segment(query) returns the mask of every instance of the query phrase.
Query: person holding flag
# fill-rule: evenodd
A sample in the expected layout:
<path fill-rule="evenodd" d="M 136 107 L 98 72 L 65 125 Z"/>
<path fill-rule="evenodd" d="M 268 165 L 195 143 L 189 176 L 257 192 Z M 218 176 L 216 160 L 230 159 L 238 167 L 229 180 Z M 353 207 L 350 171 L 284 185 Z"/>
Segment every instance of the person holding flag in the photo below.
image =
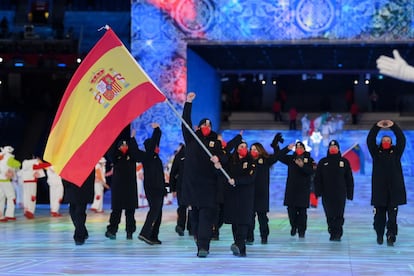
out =
<path fill-rule="evenodd" d="M 192 126 L 191 114 L 192 108 L 192 103 L 196 96 L 194 92 L 188 93 L 182 116 L 184 121 L 182 128 L 183 135 L 186 148 L 185 154 L 183 196 L 185 204 L 190 206 L 191 210 L 191 225 L 198 249 L 197 254 L 198 257 L 206 257 L 209 253 L 213 225 L 217 210 L 217 197 L 218 169 L 222 169 L 220 161 L 222 150 L 221 142 L 217 138 L 217 134 L 212 129 L 211 121 L 206 118 L 202 119 L 198 124 L 198 128 L 194 133 L 190 126 Z"/>
<path fill-rule="evenodd" d="M 374 207 L 374 221 L 373 226 L 377 236 L 377 243 L 382 245 L 385 229 L 387 227 L 386 237 L 388 246 L 393 246 L 395 242 L 398 231 L 397 219 L 398 209 L 398 205 L 403 205 L 407 203 L 407 198 L 405 185 L 401 162 L 401 158 L 405 149 L 406 139 L 400 127 L 394 122 L 390 120 L 380 120 L 372 126 L 367 137 L 367 146 L 372 158 L 372 188 L 371 203 Z M 391 137 L 387 135 L 382 136 L 379 146 L 377 145 L 376 138 L 381 129 L 390 129 L 396 137 L 396 141 L 394 145 Z"/>
<path fill-rule="evenodd" d="M 88 238 L 89 234 L 85 224 L 87 216 L 86 212 L 87 208 L 87 204 L 93 202 L 94 194 L 95 170 L 92 170 L 90 174 L 81 187 L 64 179 L 62 181 L 64 188 L 64 201 L 69 203 L 69 211 L 72 222 L 75 228 L 73 238 L 76 245 L 83 245 Z"/>

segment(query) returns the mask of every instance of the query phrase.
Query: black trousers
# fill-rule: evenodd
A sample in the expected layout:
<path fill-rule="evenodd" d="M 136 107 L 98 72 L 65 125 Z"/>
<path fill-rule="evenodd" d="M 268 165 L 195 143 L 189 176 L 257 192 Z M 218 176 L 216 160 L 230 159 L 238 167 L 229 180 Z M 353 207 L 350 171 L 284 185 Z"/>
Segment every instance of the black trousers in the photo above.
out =
<path fill-rule="evenodd" d="M 146 219 L 142 228 L 140 234 L 149 239 L 154 240 L 158 239 L 159 230 L 161 222 L 162 216 L 162 211 L 164 196 L 164 194 L 158 194 L 160 195 L 147 196 L 148 203 L 149 205 L 149 209 L 147 213 Z"/>
<path fill-rule="evenodd" d="M 378 236 L 383 236 L 386 228 L 387 230 L 386 236 L 389 237 L 387 236 L 395 237 L 398 233 L 397 217 L 398 213 L 398 206 L 394 206 L 382 207 L 375 206 L 377 207 L 374 207 L 374 221 L 373 225 L 376 232 Z"/>
<path fill-rule="evenodd" d="M 197 243 L 198 250 L 202 249 L 209 251 L 213 225 L 216 214 L 216 208 L 212 207 L 192 207 L 191 214 L 191 224 L 193 232 L 194 237 Z"/>
<path fill-rule="evenodd" d="M 249 224 L 232 224 L 232 230 L 234 242 L 238 247 L 240 251 L 240 253 L 246 253 L 246 243 L 247 235 L 249 228 Z"/>
<path fill-rule="evenodd" d="M 189 217 L 190 215 L 188 209 L 186 205 L 178 205 L 177 212 L 177 226 L 181 227 L 183 230 L 187 229 L 190 233 L 191 231 L 191 226 Z"/>
<path fill-rule="evenodd" d="M 111 213 L 109 221 L 109 225 L 107 227 L 107 231 L 108 231 L 113 234 L 116 234 L 118 230 L 119 224 L 121 219 L 122 209 L 113 209 Z M 134 215 L 135 215 L 135 209 L 125 209 L 126 227 L 126 232 L 129 233 L 134 233 L 136 230 L 136 223 Z"/>
<path fill-rule="evenodd" d="M 302 207 L 288 206 L 287 208 L 290 224 L 292 228 L 296 228 L 298 231 L 299 235 L 304 234 L 305 234 L 307 227 L 307 209 L 306 207 Z"/>
<path fill-rule="evenodd" d="M 328 229 L 328 233 L 329 233 L 334 237 L 341 238 L 343 234 L 343 230 L 344 218 L 343 216 L 336 216 L 328 217 L 327 215 L 326 220 L 327 218 Z"/>
<path fill-rule="evenodd" d="M 259 223 L 260 236 L 263 240 L 263 238 L 267 238 L 269 234 L 269 228 L 268 224 L 269 218 L 268 220 L 267 212 L 255 212 L 253 216 L 252 224 L 249 227 L 247 238 L 248 241 L 254 241 L 254 231 L 255 227 L 256 215 L 257 214 L 258 221 Z"/>
<path fill-rule="evenodd" d="M 69 211 L 73 224 L 75 227 L 74 235 L 73 237 L 75 241 L 84 241 L 88 236 L 88 232 L 85 224 L 86 222 L 86 213 L 87 203 L 78 204 L 70 203 L 69 207 Z"/>
<path fill-rule="evenodd" d="M 215 220 L 213 224 L 213 235 L 219 236 L 219 230 L 222 226 L 224 222 L 224 205 L 223 203 L 219 203 L 216 210 L 217 211 L 216 214 Z"/>

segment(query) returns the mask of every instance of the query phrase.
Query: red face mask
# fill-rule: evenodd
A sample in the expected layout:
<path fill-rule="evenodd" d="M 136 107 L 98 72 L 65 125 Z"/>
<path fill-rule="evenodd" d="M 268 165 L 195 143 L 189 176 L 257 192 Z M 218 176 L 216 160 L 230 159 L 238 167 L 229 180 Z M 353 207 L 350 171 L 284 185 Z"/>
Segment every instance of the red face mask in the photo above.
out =
<path fill-rule="evenodd" d="M 154 150 L 154 151 L 157 155 L 158 153 L 159 155 L 160 149 L 157 145 Z"/>
<path fill-rule="evenodd" d="M 242 158 L 246 157 L 248 152 L 247 148 L 241 148 L 237 150 L 238 153 L 241 158 Z"/>
<path fill-rule="evenodd" d="M 201 131 L 204 137 L 208 136 L 211 132 L 211 128 L 207 126 L 202 126 L 201 129 Z"/>
<path fill-rule="evenodd" d="M 128 146 L 124 145 L 125 146 L 121 146 L 119 149 L 123 154 L 127 154 L 126 153 L 128 150 Z"/>
<path fill-rule="evenodd" d="M 250 153 L 251 156 L 255 159 L 259 157 L 259 152 L 254 150 L 251 150 Z"/>
<path fill-rule="evenodd" d="M 304 149 L 300 148 L 297 148 L 295 151 L 295 152 L 297 155 L 301 155 L 305 152 Z"/>
<path fill-rule="evenodd" d="M 329 149 L 329 153 L 332 154 L 338 154 L 339 150 L 338 148 L 334 147 L 330 147 Z"/>
<path fill-rule="evenodd" d="M 386 150 L 391 148 L 391 142 L 385 141 L 381 143 L 382 148 Z"/>
<path fill-rule="evenodd" d="M 223 147 L 224 149 L 227 145 L 227 142 L 223 140 L 221 140 L 222 149 Z"/>

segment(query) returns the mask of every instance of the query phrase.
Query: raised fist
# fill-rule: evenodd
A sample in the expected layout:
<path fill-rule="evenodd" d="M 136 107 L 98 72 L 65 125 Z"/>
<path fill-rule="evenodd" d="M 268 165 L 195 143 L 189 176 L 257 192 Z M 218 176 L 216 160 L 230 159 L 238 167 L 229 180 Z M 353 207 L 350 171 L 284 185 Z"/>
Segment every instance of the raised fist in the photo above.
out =
<path fill-rule="evenodd" d="M 194 92 L 190 92 L 187 94 L 187 98 L 186 101 L 190 103 L 195 99 L 196 95 Z"/>

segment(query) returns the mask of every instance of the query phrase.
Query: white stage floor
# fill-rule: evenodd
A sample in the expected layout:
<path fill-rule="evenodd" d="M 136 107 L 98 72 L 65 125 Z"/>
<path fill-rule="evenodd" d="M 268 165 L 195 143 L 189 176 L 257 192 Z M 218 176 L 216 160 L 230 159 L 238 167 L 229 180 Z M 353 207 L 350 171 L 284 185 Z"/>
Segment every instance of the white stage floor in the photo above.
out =
<path fill-rule="evenodd" d="M 126 240 L 123 220 L 116 241 L 103 237 L 109 216 L 109 211 L 102 214 L 88 213 L 87 224 L 90 236 L 84 245 L 76 246 L 72 239 L 73 227 L 66 209 L 62 210 L 64 215 L 60 218 L 49 217 L 48 206 L 39 206 L 35 220 L 27 220 L 18 212 L 18 221 L 1 223 L 0 275 L 162 275 L 205 275 L 209 274 L 222 275 L 405 275 L 414 275 L 414 217 L 411 206 L 400 207 L 399 218 L 399 234 L 394 247 L 377 244 L 375 232 L 372 228 L 372 209 L 368 204 L 356 205 L 349 203 L 346 209 L 344 235 L 341 242 L 331 242 L 327 233 L 325 219 L 321 206 L 308 211 L 308 228 L 305 239 L 290 236 L 290 229 L 285 208 L 281 206 L 273 209 L 270 213 L 270 229 L 269 244 L 262 245 L 256 228 L 256 240 L 254 244 L 247 247 L 247 258 L 234 257 L 230 250 L 232 239 L 229 225 L 224 225 L 220 232 L 220 241 L 212 241 L 210 255 L 206 258 L 196 258 L 196 246 L 191 236 L 180 237 L 174 232 L 175 222 L 175 205 L 165 206 L 163 220 L 160 232 L 161 245 L 148 245 L 137 239 L 137 232 L 132 240 Z M 146 208 L 138 210 L 136 214 L 138 231 L 142 225 L 146 212 Z"/>

